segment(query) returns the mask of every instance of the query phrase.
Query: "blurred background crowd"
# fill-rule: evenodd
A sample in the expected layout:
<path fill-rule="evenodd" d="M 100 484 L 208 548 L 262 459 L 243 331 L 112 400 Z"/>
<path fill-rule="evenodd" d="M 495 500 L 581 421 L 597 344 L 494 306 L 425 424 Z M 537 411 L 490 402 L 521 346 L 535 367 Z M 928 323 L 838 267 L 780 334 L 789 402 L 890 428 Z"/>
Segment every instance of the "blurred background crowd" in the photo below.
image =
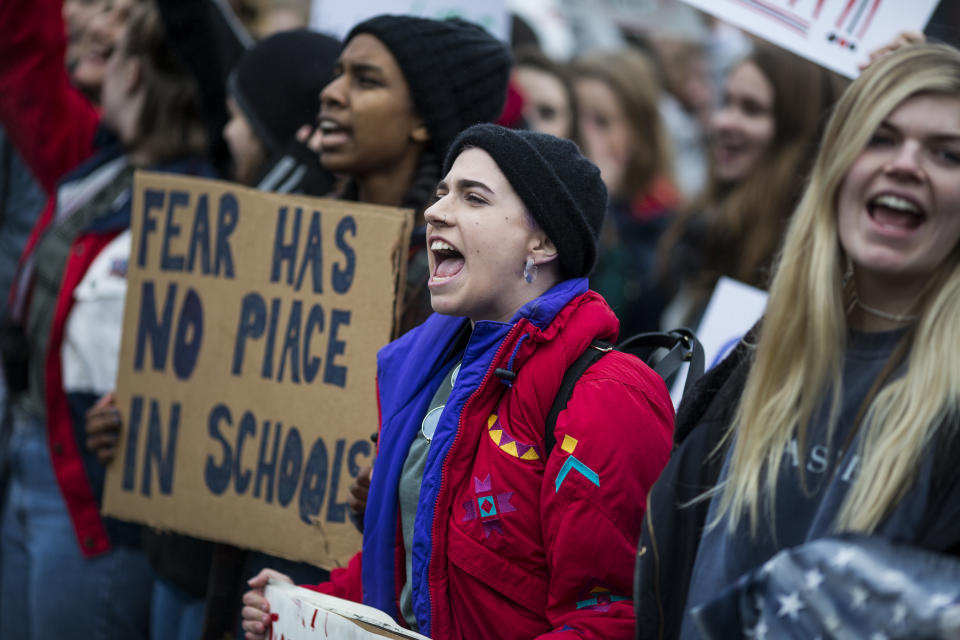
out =
<path fill-rule="evenodd" d="M 139 167 L 234 181 L 269 191 L 300 193 L 414 208 L 421 231 L 412 243 L 402 331 L 418 325 L 429 312 L 421 214 L 433 194 L 446 146 L 465 125 L 486 121 L 568 137 L 599 167 L 610 196 L 599 261 L 590 279 L 621 320 L 621 336 L 679 326 L 696 327 L 718 280 L 724 275 L 762 289 L 767 286 L 772 261 L 801 191 L 829 111 L 849 81 L 677 2 L 508 2 L 511 59 L 460 33 L 450 35 L 459 47 L 438 58 L 425 44 L 448 37 L 442 30 L 426 38 L 374 24 L 344 37 L 311 31 L 311 2 L 297 0 L 63 0 L 0 0 L 0 282 L 5 376 L 16 397 L 5 405 L 5 477 L 12 479 L 4 505 L 0 637 L 88 637 L 66 616 L 30 620 L 33 636 L 9 610 L 29 610 L 42 597 L 76 601 L 78 607 L 98 607 L 88 581 L 98 572 L 126 580 L 111 586 L 114 609 L 126 611 L 120 637 L 135 637 L 148 619 L 154 639 L 234 634 L 242 579 L 279 560 L 177 536 L 140 530 L 96 516 L 103 474 L 97 465 L 112 458 L 116 434 L 105 421 L 84 447 L 58 449 L 58 434 L 71 441 L 86 428 L 90 408 L 110 407 L 123 295 L 100 294 L 125 273 L 132 170 Z M 931 36 L 957 44 L 960 20 L 956 3 L 944 2 L 931 23 Z M 325 577 L 311 566 L 279 565 L 299 582 L 319 582 Z M 395 92 L 376 102 L 365 90 L 373 85 Z M 440 103 L 437 81 L 456 84 Z M 509 75 L 505 103 L 496 78 Z M 74 469 L 56 461 L 61 453 L 75 462 Z M 380 60 L 377 74 L 363 64 Z M 84 476 L 77 491 L 72 472 Z"/>

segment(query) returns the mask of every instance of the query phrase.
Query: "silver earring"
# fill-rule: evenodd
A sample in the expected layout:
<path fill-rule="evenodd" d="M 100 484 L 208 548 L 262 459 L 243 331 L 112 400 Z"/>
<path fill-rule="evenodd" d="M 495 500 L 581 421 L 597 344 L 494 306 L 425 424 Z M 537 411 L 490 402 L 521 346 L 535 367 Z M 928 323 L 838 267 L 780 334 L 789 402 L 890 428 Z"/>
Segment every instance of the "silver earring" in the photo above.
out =
<path fill-rule="evenodd" d="M 538 270 L 538 266 L 534 262 L 532 257 L 528 256 L 525 262 L 523 272 L 524 280 L 528 283 L 532 283 L 537 276 Z"/>

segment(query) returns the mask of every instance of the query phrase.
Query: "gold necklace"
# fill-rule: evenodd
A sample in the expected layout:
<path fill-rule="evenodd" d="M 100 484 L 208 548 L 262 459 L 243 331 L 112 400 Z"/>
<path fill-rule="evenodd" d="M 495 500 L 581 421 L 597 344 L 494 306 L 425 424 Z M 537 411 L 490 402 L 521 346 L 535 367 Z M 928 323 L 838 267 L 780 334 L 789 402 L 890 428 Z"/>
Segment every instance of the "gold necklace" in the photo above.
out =
<path fill-rule="evenodd" d="M 919 317 L 915 314 L 911 315 L 901 315 L 888 312 L 866 305 L 859 298 L 855 298 L 855 304 L 862 310 L 870 314 L 880 318 L 899 323 L 907 323 L 915 321 Z"/>

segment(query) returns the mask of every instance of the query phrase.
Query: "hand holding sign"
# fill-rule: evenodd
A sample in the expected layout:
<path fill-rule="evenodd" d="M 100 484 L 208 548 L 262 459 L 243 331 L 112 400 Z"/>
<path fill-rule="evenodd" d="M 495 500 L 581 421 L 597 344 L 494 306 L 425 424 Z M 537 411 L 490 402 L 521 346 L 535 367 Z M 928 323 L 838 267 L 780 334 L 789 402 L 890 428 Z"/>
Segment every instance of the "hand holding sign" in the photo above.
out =
<path fill-rule="evenodd" d="M 252 588 L 242 596 L 243 607 L 241 611 L 242 625 L 247 640 L 263 640 L 268 632 L 271 620 L 270 613 L 270 605 L 265 596 L 265 589 L 268 582 L 293 584 L 292 580 L 287 576 L 272 569 L 265 568 L 252 578 L 248 580 L 248 585 Z"/>
<path fill-rule="evenodd" d="M 909 30 L 900 33 L 893 40 L 870 53 L 868 62 L 859 65 L 860 72 L 864 70 L 876 61 L 888 54 L 892 53 L 906 46 L 924 43 L 927 39 L 922 32 L 914 30 Z"/>
<path fill-rule="evenodd" d="M 112 461 L 116 452 L 116 447 L 122 427 L 122 422 L 113 392 L 109 392 L 101 398 L 85 414 L 86 448 L 95 453 L 99 462 L 105 465 Z"/>
<path fill-rule="evenodd" d="M 372 475 L 372 466 L 367 465 L 354 480 L 349 489 L 350 496 L 348 501 L 348 505 L 355 521 L 358 523 L 358 527 L 362 532 L 363 526 L 363 518 L 368 496 Z"/>

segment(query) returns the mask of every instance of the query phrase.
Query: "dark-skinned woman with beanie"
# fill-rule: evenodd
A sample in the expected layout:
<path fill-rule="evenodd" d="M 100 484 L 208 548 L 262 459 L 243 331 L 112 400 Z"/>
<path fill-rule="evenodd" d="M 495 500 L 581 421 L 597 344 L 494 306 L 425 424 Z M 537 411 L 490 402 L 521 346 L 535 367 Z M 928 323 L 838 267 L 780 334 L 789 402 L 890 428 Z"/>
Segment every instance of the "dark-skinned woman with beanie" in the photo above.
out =
<path fill-rule="evenodd" d="M 456 18 L 442 21 L 399 15 L 380 15 L 356 25 L 347 36 L 333 79 L 321 93 L 320 131 L 321 161 L 326 169 L 348 177 L 339 197 L 366 203 L 414 208 L 417 216 L 408 270 L 405 304 L 400 331 L 404 332 L 422 322 L 431 311 L 426 288 L 426 252 L 423 243 L 423 212 L 440 177 L 440 164 L 447 148 L 459 132 L 471 124 L 494 121 L 502 110 L 512 61 L 507 48 L 479 26 Z"/>

